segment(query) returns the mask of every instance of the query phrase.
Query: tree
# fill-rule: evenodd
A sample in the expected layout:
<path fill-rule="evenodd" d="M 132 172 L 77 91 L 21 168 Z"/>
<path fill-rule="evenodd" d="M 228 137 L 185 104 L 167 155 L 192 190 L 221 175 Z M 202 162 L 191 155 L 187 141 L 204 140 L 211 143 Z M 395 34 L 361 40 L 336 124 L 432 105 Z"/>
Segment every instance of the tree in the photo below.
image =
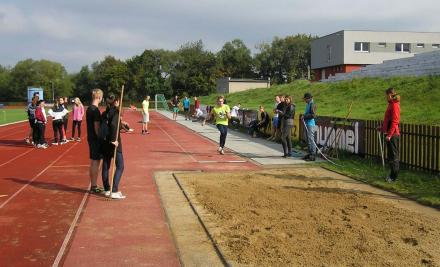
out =
<path fill-rule="evenodd" d="M 234 39 L 233 41 L 225 43 L 222 49 L 218 52 L 217 56 L 219 64 L 220 71 L 224 77 L 244 78 L 250 78 L 256 76 L 252 71 L 253 60 L 252 58 L 250 49 L 248 49 L 241 39 Z"/>
<path fill-rule="evenodd" d="M 175 59 L 174 66 L 171 70 L 170 79 L 171 86 L 174 94 L 202 95 L 206 95 L 215 91 L 215 87 L 216 79 L 222 75 L 218 71 L 216 59 L 213 53 L 204 50 L 203 42 L 200 39 L 199 41 L 183 45 L 177 52 L 177 58 Z"/>
<path fill-rule="evenodd" d="M 74 85 L 73 86 L 72 96 L 81 98 L 81 101 L 88 102 L 91 100 L 91 90 L 95 88 L 95 84 L 93 76 L 93 74 L 90 70 L 88 66 L 87 65 L 82 67 L 79 73 L 72 75 L 72 81 Z"/>
<path fill-rule="evenodd" d="M 93 71 L 95 86 L 103 90 L 104 94 L 107 95 L 110 93 L 116 94 L 120 94 L 120 90 L 122 86 L 127 83 L 128 79 L 128 69 L 126 63 L 116 59 L 112 56 L 106 56 L 102 62 L 96 62 L 92 64 L 92 69 Z M 126 93 L 130 92 L 130 88 L 126 87 Z"/>
<path fill-rule="evenodd" d="M 71 94 L 72 85 L 65 69 L 60 63 L 45 60 L 35 61 L 31 59 L 29 59 L 18 62 L 11 71 L 11 76 L 10 85 L 11 91 L 17 100 L 24 100 L 27 96 L 27 87 L 29 86 L 42 87 L 44 90 L 45 98 L 51 100 L 56 96 L 67 96 Z M 55 96 L 53 93 L 54 90 Z"/>
<path fill-rule="evenodd" d="M 280 84 L 294 81 L 295 79 L 306 78 L 308 73 L 308 66 L 310 65 L 311 53 L 310 42 L 317 37 L 312 37 L 309 35 L 299 34 L 294 36 L 288 36 L 284 38 L 275 37 L 271 44 L 263 43 L 256 47 L 261 51 L 256 56 L 256 69 L 261 77 L 270 77 L 272 83 Z"/>
<path fill-rule="evenodd" d="M 9 86 L 10 86 L 10 81 L 11 77 L 10 73 L 10 69 L 7 68 L 0 65 L 0 101 L 5 101 L 11 99 L 13 96 L 12 91 Z"/>

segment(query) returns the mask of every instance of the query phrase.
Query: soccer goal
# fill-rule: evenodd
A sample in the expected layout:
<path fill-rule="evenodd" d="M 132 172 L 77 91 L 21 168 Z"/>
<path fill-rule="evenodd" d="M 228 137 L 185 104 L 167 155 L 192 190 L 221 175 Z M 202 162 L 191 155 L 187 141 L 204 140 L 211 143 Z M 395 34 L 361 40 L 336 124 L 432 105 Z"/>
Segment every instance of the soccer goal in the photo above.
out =
<path fill-rule="evenodd" d="M 155 110 L 161 109 L 164 110 L 169 111 L 169 109 L 167 101 L 164 95 L 165 94 L 156 94 L 155 97 Z"/>

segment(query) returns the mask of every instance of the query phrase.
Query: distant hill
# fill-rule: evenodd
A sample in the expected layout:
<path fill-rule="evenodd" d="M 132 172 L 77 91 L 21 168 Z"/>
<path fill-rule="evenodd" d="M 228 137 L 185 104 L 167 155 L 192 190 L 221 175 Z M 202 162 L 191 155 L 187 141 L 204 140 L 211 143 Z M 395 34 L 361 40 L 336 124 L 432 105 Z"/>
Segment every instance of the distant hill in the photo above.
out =
<path fill-rule="evenodd" d="M 260 104 L 264 105 L 267 111 L 271 111 L 274 101 L 274 96 L 278 94 L 287 94 L 293 96 L 297 108 L 297 112 L 304 113 L 305 104 L 302 99 L 304 92 L 311 92 L 313 95 L 318 107 L 318 115 L 344 117 L 347 115 L 350 103 L 353 102 L 351 118 L 362 119 L 383 119 L 383 115 L 387 105 L 384 91 L 390 87 L 394 87 L 401 96 L 401 122 L 407 123 L 422 124 L 440 125 L 440 76 L 431 76 L 427 77 L 395 77 L 386 79 L 372 78 L 356 79 L 352 81 L 348 81 L 332 83 L 311 83 L 305 80 L 298 80 L 289 84 L 281 85 L 266 89 L 254 89 L 247 91 L 225 95 L 228 103 L 231 107 L 240 102 L 244 108 L 253 109 L 257 109 Z M 215 105 L 216 94 L 201 97 L 201 103 Z"/>

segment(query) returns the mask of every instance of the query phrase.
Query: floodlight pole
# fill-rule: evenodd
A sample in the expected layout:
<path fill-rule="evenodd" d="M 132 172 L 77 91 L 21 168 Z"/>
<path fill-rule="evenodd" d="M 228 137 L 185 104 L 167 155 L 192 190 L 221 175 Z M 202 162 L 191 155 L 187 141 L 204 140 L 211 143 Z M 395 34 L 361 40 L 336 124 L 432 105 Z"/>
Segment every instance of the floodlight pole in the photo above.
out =
<path fill-rule="evenodd" d="M 55 82 L 51 81 L 52 89 L 52 93 L 53 103 L 55 103 L 55 99 L 54 88 L 54 83 Z"/>

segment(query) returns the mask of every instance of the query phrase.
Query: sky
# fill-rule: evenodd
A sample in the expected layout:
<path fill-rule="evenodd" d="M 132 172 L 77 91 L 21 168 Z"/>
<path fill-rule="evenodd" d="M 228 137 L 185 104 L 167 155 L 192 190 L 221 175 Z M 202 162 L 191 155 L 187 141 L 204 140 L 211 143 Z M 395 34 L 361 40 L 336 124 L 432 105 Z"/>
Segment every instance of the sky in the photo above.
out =
<path fill-rule="evenodd" d="M 30 58 L 35 60 L 46 59 L 62 63 L 70 74 L 78 72 L 82 66 L 103 60 L 107 54 L 123 60 L 139 55 L 146 49 L 159 49 L 176 50 L 185 43 L 202 40 L 206 48 L 214 53 L 220 50 L 225 43 L 237 38 L 241 39 L 253 52 L 257 52 L 255 46 L 263 42 L 271 42 L 275 36 L 283 37 L 300 33 L 322 36 L 341 30 L 413 31 L 430 32 L 440 32 L 440 0 L 399 1 L 391 0 L 366 0 L 362 1 L 328 0 L 299 1 L 295 0 L 216 0 L 119 0 L 0 0 L 0 65 L 13 67 L 18 61 Z"/>

